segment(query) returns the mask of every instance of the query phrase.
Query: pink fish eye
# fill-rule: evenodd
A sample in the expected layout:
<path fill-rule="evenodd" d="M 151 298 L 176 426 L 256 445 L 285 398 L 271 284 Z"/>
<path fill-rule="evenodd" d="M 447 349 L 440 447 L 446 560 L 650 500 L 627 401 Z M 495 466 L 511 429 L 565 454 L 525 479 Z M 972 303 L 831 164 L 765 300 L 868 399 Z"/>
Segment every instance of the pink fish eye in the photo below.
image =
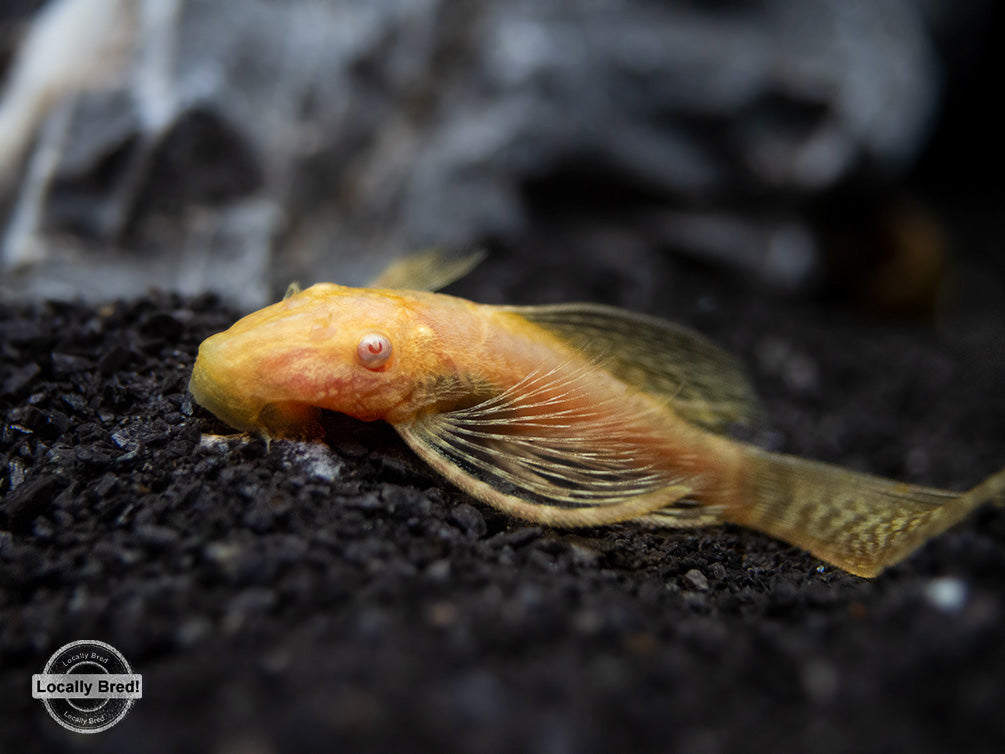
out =
<path fill-rule="evenodd" d="M 389 360 L 392 350 L 391 343 L 387 337 L 378 333 L 368 333 L 361 338 L 357 347 L 358 358 L 362 365 L 370 369 L 377 369 L 381 367 Z"/>

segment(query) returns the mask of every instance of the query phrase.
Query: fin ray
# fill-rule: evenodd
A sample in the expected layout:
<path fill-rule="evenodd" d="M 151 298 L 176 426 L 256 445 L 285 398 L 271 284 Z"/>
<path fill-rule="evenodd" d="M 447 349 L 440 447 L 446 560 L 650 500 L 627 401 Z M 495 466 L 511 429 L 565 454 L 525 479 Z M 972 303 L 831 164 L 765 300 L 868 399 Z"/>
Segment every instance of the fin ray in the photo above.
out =
<path fill-rule="evenodd" d="M 740 365 L 734 358 L 694 331 L 657 318 L 602 305 L 586 304 L 560 304 L 547 306 L 504 307 L 557 336 L 591 356 L 618 378 L 643 391 L 663 397 L 685 420 L 714 431 L 723 431 L 729 423 L 755 424 L 761 412 L 756 396 Z"/>
<path fill-rule="evenodd" d="M 667 506 L 691 492 L 687 480 L 659 463 L 652 448 L 632 438 L 631 426 L 639 417 L 626 416 L 622 406 L 589 403 L 583 382 L 589 375 L 584 369 L 558 368 L 532 372 L 517 383 L 471 407 L 427 415 L 395 427 L 416 453 L 460 488 L 486 502 L 519 517 L 551 525 L 596 525 L 638 518 Z"/>
<path fill-rule="evenodd" d="M 369 287 L 424 291 L 437 291 L 465 276 L 485 258 L 486 254 L 483 250 L 478 250 L 462 256 L 449 255 L 441 249 L 435 248 L 408 255 L 393 261 L 371 282 Z"/>
<path fill-rule="evenodd" d="M 748 449 L 751 474 L 746 504 L 729 510 L 728 520 L 759 530 L 806 550 L 814 555 L 856 575 L 870 577 L 905 558 L 932 538 L 946 530 L 1005 486 L 1005 471 L 966 494 L 899 482 L 822 463 L 752 448 Z"/>

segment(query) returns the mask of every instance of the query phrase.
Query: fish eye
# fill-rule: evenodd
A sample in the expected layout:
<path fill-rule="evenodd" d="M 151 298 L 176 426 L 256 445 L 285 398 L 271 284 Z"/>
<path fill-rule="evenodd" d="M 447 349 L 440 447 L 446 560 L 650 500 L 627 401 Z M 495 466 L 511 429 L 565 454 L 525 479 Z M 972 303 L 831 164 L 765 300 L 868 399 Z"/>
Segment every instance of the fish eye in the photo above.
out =
<path fill-rule="evenodd" d="M 391 356 L 392 348 L 390 340 L 384 335 L 377 333 L 368 333 L 361 338 L 357 347 L 357 353 L 360 363 L 368 369 L 377 369 L 383 366 Z"/>

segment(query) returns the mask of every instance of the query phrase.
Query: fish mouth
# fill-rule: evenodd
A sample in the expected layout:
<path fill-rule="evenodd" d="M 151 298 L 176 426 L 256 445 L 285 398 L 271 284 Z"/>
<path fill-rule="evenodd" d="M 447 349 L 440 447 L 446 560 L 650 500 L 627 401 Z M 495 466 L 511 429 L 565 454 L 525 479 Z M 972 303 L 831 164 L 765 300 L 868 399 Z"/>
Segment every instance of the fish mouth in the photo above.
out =
<path fill-rule="evenodd" d="M 285 400 L 269 401 L 235 390 L 231 382 L 214 373 L 203 360 L 197 359 L 188 387 L 196 402 L 226 424 L 240 431 L 251 432 L 271 438 L 297 438 L 310 439 L 323 435 L 319 420 L 321 409 L 302 402 Z"/>
<path fill-rule="evenodd" d="M 197 359 L 189 383 L 188 388 L 197 403 L 225 423 L 238 430 L 251 432 L 259 429 L 258 418 L 264 406 L 259 402 L 243 398 L 232 389 L 227 388 L 227 382 L 216 377 L 203 359 Z"/>
<path fill-rule="evenodd" d="M 304 403 L 293 401 L 278 401 L 264 405 L 258 415 L 258 426 L 261 433 L 270 438 L 317 439 L 323 437 L 325 433 L 320 420 L 322 412 L 320 408 Z"/>

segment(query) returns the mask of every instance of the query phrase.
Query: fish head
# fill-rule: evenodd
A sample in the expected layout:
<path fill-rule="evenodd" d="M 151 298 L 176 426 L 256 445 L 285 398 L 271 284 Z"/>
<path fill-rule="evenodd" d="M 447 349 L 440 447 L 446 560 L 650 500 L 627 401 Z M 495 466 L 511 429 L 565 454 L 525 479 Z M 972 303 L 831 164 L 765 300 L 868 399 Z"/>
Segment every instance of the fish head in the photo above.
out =
<path fill-rule="evenodd" d="M 188 387 L 197 402 L 225 422 L 239 430 L 259 433 L 269 437 L 318 436 L 320 409 L 333 410 L 361 420 L 387 419 L 392 422 L 405 411 L 420 375 L 415 362 L 421 357 L 423 326 L 417 326 L 408 299 L 392 291 L 352 288 L 330 284 L 318 284 L 244 317 L 227 330 L 209 337 L 201 344 Z"/>

